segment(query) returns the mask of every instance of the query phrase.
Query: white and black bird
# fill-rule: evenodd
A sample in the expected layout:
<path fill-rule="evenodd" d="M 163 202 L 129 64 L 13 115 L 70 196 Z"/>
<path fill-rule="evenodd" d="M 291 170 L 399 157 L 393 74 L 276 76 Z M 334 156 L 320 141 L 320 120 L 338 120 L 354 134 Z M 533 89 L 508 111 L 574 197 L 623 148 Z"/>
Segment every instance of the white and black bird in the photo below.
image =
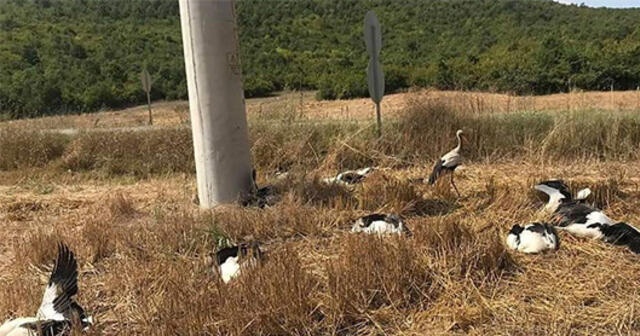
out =
<path fill-rule="evenodd" d="M 264 259 L 264 254 L 257 242 L 253 242 L 251 243 L 244 243 L 221 249 L 215 253 L 215 258 L 213 261 L 217 264 L 213 265 L 214 272 L 218 274 L 224 283 L 227 283 L 237 276 L 246 269 L 256 266 L 259 263 Z"/>
<path fill-rule="evenodd" d="M 588 188 L 581 189 L 577 192 L 575 197 L 572 197 L 570 190 L 563 180 L 548 180 L 539 183 L 533 187 L 537 190 L 541 191 L 548 195 L 548 201 L 543 210 L 553 213 L 562 203 L 584 203 L 592 191 Z"/>
<path fill-rule="evenodd" d="M 463 134 L 463 130 L 457 130 L 456 135 L 458 143 L 456 147 L 447 153 L 442 156 L 435 164 L 433 168 L 432 172 L 427 182 L 431 185 L 435 184 L 439 177 L 446 173 L 450 173 L 450 183 L 454 188 L 459 198 L 460 194 L 454 182 L 454 172 L 457 167 L 462 164 L 463 160 L 461 153 Z"/>
<path fill-rule="evenodd" d="M 347 185 L 351 185 L 359 183 L 363 181 L 370 173 L 374 171 L 374 167 L 367 167 L 362 169 L 354 170 L 350 170 L 342 172 L 338 174 L 334 177 L 328 178 L 321 180 L 326 183 L 333 183 Z"/>
<path fill-rule="evenodd" d="M 401 218 L 395 214 L 389 214 L 375 213 L 358 218 L 353 225 L 351 231 L 354 232 L 362 232 L 370 234 L 376 234 L 380 235 L 389 234 L 401 234 L 403 233 L 411 235 L 410 231 L 404 224 Z"/>
<path fill-rule="evenodd" d="M 557 228 L 570 233 L 578 237 L 598 239 L 602 239 L 604 236 L 600 227 L 595 224 L 607 225 L 611 225 L 615 223 L 600 210 L 584 203 L 584 198 L 590 194 L 590 189 L 584 189 L 579 192 L 581 198 L 573 199 L 567 185 L 561 180 L 550 180 L 541 182 L 535 186 L 535 189 L 546 193 L 550 198 L 544 209 L 553 213 L 553 223 Z"/>
<path fill-rule="evenodd" d="M 65 244 L 59 244 L 57 260 L 44 293 L 41 304 L 35 317 L 25 317 L 9 320 L 0 326 L 0 336 L 25 336 L 30 335 L 57 336 L 70 335 L 73 326 L 77 326 L 84 330 L 93 324 L 92 317 L 88 317 L 82 307 L 75 301 L 74 297 L 78 291 L 77 278 L 78 274 L 76 261 L 74 255 Z"/>
<path fill-rule="evenodd" d="M 610 244 L 627 246 L 631 251 L 637 254 L 640 254 L 640 231 L 636 228 L 624 222 L 620 222 L 611 225 L 603 224 L 592 224 L 591 227 L 598 228 L 603 234 L 602 240 Z"/>
<path fill-rule="evenodd" d="M 559 247 L 559 238 L 553 226 L 546 223 L 531 223 L 523 226 L 516 224 L 512 227 L 508 234 L 506 241 L 508 247 L 512 249 L 525 253 L 539 253 L 548 250 L 557 250 Z"/>

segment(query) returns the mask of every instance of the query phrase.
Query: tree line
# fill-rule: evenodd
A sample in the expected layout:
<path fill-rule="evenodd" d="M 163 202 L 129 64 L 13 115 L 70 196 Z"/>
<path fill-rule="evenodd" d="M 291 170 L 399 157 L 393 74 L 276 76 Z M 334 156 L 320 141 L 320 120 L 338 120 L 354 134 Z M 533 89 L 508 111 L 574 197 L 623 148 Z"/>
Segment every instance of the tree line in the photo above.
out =
<path fill-rule="evenodd" d="M 382 24 L 383 38 L 382 60 L 388 93 L 413 86 L 445 89 L 474 90 L 536 94 L 562 92 L 575 88 L 587 90 L 637 89 L 640 80 L 640 9 L 595 9 L 582 6 L 566 6 L 547 0 L 344 0 L 237 0 L 237 10 L 246 97 L 263 96 L 284 89 L 315 89 L 321 99 L 367 97 L 366 74 L 367 57 L 362 36 L 363 17 L 367 10 L 374 8 Z M 178 4 L 176 0 L 5 0 L 0 2 L 0 119 L 92 111 L 142 104 L 146 98 L 140 83 L 140 71 L 146 66 L 154 78 L 151 99 L 187 99 Z"/>

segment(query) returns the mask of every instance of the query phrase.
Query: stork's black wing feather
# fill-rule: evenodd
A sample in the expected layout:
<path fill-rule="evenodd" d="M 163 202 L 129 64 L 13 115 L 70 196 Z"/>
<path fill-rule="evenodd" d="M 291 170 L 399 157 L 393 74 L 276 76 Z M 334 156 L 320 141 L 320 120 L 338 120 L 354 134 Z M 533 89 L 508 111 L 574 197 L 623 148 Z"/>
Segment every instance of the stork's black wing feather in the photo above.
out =
<path fill-rule="evenodd" d="M 519 236 L 522 232 L 524 229 L 523 227 L 517 224 L 514 224 L 509 232 L 511 234 L 515 234 L 513 235 Z"/>
<path fill-rule="evenodd" d="M 543 224 L 537 223 L 533 223 L 533 224 L 526 227 L 526 230 L 537 233 L 542 234 L 544 234 L 546 230 L 545 226 Z"/>
<path fill-rule="evenodd" d="M 573 223 L 585 223 L 589 214 L 595 211 L 599 211 L 599 210 L 586 204 L 579 202 L 574 201 L 562 204 L 556 209 L 556 214 L 560 216 L 558 225 L 564 227 L 569 225 Z"/>
<path fill-rule="evenodd" d="M 633 252 L 637 254 L 640 254 L 640 238 L 636 237 L 637 238 L 633 238 L 630 242 L 627 243 L 628 248 Z"/>
<path fill-rule="evenodd" d="M 605 237 L 605 241 L 613 244 L 620 245 L 627 245 L 640 238 L 640 233 L 636 229 L 629 225 L 623 222 L 612 225 L 604 225 L 601 229 Z"/>
<path fill-rule="evenodd" d="M 229 257 L 238 257 L 239 255 L 239 247 L 237 246 L 233 246 L 231 247 L 227 247 L 220 250 L 216 253 L 216 258 L 218 265 L 222 265 Z"/>
<path fill-rule="evenodd" d="M 551 225 L 547 223 L 543 223 L 543 225 L 547 234 L 552 235 L 557 235 L 557 232 L 553 225 Z"/>
<path fill-rule="evenodd" d="M 440 159 L 438 159 L 438 160 L 434 166 L 431 174 L 429 178 L 428 183 L 432 185 L 434 184 L 441 174 L 443 169 L 444 160 Z"/>
<path fill-rule="evenodd" d="M 70 316 L 70 310 L 73 310 L 75 302 L 73 298 L 78 293 L 77 279 L 78 275 L 77 264 L 74 254 L 64 243 L 58 243 L 58 256 L 47 287 L 41 308 L 41 312 L 46 316 L 50 313 L 51 304 L 54 311 L 60 313 L 66 317 Z"/>

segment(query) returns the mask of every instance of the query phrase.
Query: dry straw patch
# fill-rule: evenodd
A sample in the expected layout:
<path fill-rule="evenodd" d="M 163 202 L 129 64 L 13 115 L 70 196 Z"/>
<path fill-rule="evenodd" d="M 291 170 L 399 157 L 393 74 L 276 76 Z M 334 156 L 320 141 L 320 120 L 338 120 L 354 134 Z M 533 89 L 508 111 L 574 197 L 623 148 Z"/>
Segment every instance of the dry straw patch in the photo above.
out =
<path fill-rule="evenodd" d="M 534 180 L 517 165 L 469 165 L 458 181 L 465 196 L 451 201 L 456 206 L 443 213 L 406 212 L 406 221 L 414 236 L 379 238 L 347 233 L 353 220 L 367 211 L 357 202 L 345 202 L 339 210 L 326 203 L 312 203 L 296 190 L 297 182 L 282 182 L 283 201 L 268 209 L 223 208 L 211 213 L 199 213 L 180 189 L 185 180 L 160 178 L 147 183 L 167 187 L 160 195 L 141 190 L 139 185 L 120 185 L 116 194 L 108 183 L 92 187 L 91 194 L 99 200 L 69 207 L 70 200 L 86 193 L 86 185 L 57 188 L 49 195 L 28 194 L 37 201 L 46 196 L 47 201 L 41 215 L 28 219 L 13 218 L 10 223 L 23 226 L 25 243 L 9 245 L 3 254 L 14 257 L 0 260 L 3 273 L 0 291 L 7 299 L 0 302 L 2 316 L 30 314 L 37 307 L 55 249 L 53 242 L 63 239 L 75 249 L 81 265 L 80 300 L 99 320 L 94 333 L 143 335 L 204 334 L 252 335 L 261 334 L 343 335 L 348 334 L 523 334 L 558 334 L 569 330 L 602 333 L 633 330 L 637 316 L 627 305 L 633 304 L 639 270 L 636 257 L 622 248 L 562 236 L 562 248 L 557 252 L 533 257 L 507 252 L 502 241 L 511 224 L 534 219 L 542 201 L 527 193 Z M 269 257 L 260 267 L 225 286 L 217 280 L 202 260 L 217 246 L 215 231 L 239 242 L 248 237 L 262 241 Z M 437 192 L 425 185 L 407 182 L 420 171 L 384 171 L 345 193 L 380 208 L 379 198 L 367 199 L 373 190 L 381 190 L 385 198 L 402 206 L 415 198 L 438 199 Z M 628 217 L 638 219 L 636 189 L 630 179 L 568 178 L 572 188 L 590 187 L 608 195 L 609 208 L 617 208 L 625 201 Z M 545 176 L 578 176 L 584 165 L 545 168 Z M 590 171 L 613 168 L 588 163 Z M 489 174 L 494 180 L 482 179 Z"/>

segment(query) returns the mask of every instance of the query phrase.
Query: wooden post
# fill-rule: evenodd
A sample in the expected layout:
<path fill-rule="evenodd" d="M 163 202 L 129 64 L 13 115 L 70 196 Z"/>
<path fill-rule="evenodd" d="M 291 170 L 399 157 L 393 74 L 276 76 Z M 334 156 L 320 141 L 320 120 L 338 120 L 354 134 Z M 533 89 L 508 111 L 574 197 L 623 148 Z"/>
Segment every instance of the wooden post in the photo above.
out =
<path fill-rule="evenodd" d="M 250 191 L 253 185 L 251 159 L 250 155 L 241 69 L 238 54 L 238 40 L 234 4 L 234 0 L 179 0 L 180 14 L 191 120 L 195 158 L 199 203 L 202 208 L 210 208 L 216 205 L 235 201 L 242 195 Z"/>

